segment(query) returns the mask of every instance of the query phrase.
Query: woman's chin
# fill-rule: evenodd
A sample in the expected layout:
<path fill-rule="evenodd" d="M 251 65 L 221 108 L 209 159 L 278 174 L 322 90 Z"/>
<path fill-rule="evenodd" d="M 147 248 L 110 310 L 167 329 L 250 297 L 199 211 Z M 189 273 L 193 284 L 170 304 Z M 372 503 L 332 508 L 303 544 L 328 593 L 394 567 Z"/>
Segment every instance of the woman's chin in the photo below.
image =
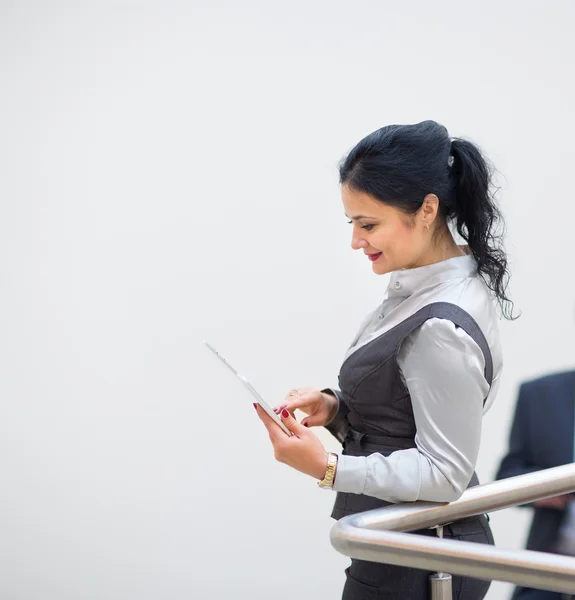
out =
<path fill-rule="evenodd" d="M 385 263 L 385 262 L 380 263 L 381 257 L 380 259 L 372 264 L 372 269 L 374 273 L 379 275 L 383 275 L 390 272 L 390 270 L 386 264 Z"/>

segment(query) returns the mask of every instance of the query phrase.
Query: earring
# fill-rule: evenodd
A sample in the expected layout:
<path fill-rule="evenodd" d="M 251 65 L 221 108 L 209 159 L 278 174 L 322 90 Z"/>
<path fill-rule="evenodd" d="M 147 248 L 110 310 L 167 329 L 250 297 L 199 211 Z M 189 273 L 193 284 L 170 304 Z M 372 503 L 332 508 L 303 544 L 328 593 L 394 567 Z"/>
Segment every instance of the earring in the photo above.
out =
<path fill-rule="evenodd" d="M 426 230 L 429 231 L 430 227 L 430 223 L 428 222 L 424 225 L 426 226 Z"/>

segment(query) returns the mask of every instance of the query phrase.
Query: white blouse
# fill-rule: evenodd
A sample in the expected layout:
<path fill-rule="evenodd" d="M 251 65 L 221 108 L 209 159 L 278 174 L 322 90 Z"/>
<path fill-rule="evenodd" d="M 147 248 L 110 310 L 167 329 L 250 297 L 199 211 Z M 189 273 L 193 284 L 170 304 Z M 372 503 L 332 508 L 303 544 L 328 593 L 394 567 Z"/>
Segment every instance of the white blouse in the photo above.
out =
<path fill-rule="evenodd" d="M 417 431 L 415 438 L 416 448 L 399 450 L 386 457 L 378 453 L 365 457 L 340 455 L 333 490 L 368 495 L 392 502 L 421 500 L 447 502 L 457 499 L 467 487 L 475 468 L 480 444 L 482 415 L 493 403 L 499 384 L 502 367 L 502 354 L 499 340 L 497 315 L 490 290 L 478 273 L 473 256 L 466 255 L 426 266 L 392 273 L 385 301 L 363 323 L 346 356 L 406 319 L 426 305 L 436 302 L 448 302 L 458 305 L 475 319 L 486 338 L 493 357 L 493 381 L 490 388 L 484 376 L 485 357 L 476 342 L 465 332 L 450 321 L 438 318 L 428 320 L 405 340 L 398 356 L 398 365 L 410 394 Z"/>

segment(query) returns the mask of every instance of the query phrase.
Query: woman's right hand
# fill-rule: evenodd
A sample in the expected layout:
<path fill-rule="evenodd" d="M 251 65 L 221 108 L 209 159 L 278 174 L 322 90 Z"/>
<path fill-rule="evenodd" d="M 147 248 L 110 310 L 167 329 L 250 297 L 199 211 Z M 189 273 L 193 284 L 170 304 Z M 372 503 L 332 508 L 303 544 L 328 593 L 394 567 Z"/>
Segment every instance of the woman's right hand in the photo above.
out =
<path fill-rule="evenodd" d="M 274 408 L 274 412 L 280 413 L 284 408 L 293 414 L 295 409 L 298 409 L 309 415 L 300 422 L 306 427 L 317 426 L 324 426 L 331 421 L 337 412 L 338 404 L 338 400 L 330 394 L 325 393 L 313 388 L 296 388 L 288 394 L 281 405 Z"/>

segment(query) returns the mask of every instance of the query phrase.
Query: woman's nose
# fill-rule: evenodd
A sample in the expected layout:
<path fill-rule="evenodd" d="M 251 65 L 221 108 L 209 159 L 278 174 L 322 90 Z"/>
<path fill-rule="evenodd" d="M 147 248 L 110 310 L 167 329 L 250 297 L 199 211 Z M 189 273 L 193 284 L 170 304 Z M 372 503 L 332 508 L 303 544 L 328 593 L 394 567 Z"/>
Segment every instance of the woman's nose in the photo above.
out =
<path fill-rule="evenodd" d="M 353 233 L 352 238 L 351 245 L 352 249 L 356 250 L 367 247 L 367 243 L 359 234 Z"/>

